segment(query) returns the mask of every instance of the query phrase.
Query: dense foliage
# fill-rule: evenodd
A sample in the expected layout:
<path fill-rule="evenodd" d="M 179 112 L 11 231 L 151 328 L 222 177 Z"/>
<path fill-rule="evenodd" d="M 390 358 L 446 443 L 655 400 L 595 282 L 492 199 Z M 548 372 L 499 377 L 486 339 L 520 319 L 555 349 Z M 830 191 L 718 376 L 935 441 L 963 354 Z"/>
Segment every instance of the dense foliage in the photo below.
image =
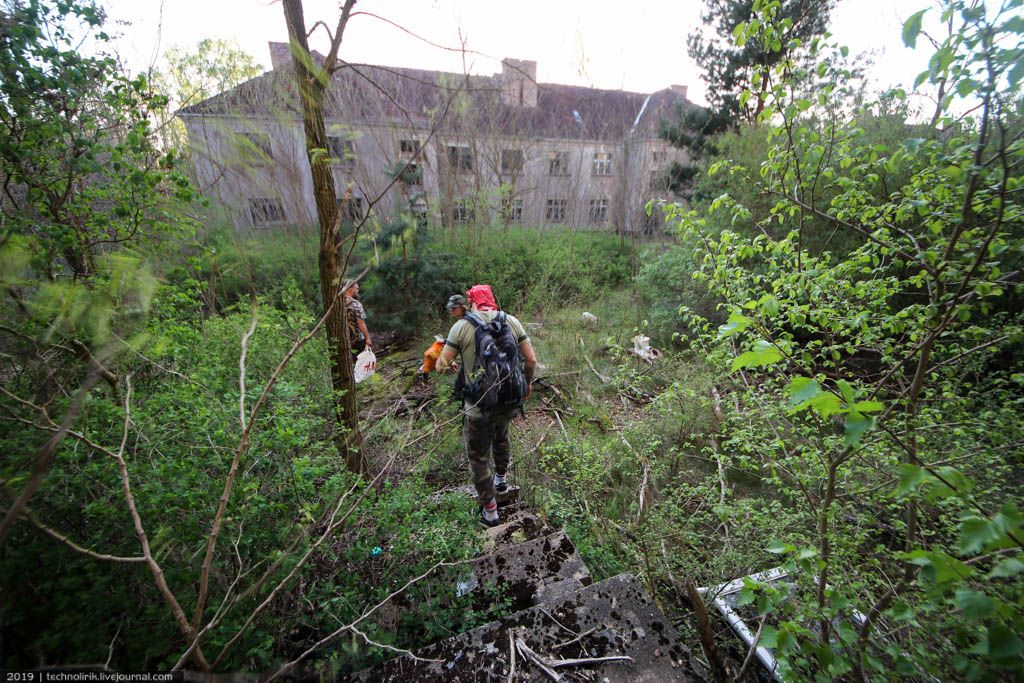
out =
<path fill-rule="evenodd" d="M 320 237 L 311 226 L 254 237 L 191 221 L 201 211 L 170 150 L 155 149 L 151 84 L 119 74 L 114 59 L 83 57 L 73 47 L 84 30 L 103 43 L 101 14 L 86 2 L 6 2 L 0 89 L 0 154 L 6 186 L 1 244 L 0 480 L 0 661 L 7 668 L 91 663 L 127 670 L 181 667 L 268 672 L 290 661 L 348 672 L 496 617 L 509 606 L 455 595 L 462 562 L 480 548 L 472 501 L 452 488 L 468 483 L 456 409 L 444 378 L 415 409 L 408 394 L 423 347 L 451 323 L 442 302 L 475 282 L 491 282 L 504 307 L 526 321 L 543 368 L 525 419 L 515 422 L 513 475 L 526 500 L 569 534 L 597 578 L 633 571 L 697 647 L 685 582 L 708 586 L 780 565 L 789 571 L 788 586 L 748 581 L 739 601 L 794 680 L 989 679 L 1020 677 L 1024 655 L 1022 487 L 1024 328 L 1020 274 L 1024 252 L 1021 0 L 994 9 L 952 0 L 940 11 L 951 30 L 917 85 L 942 91 L 937 116 L 915 115 L 899 90 L 866 102 L 842 53 L 820 41 L 792 44 L 784 5 L 758 0 L 732 28 L 755 69 L 736 101 L 762 108 L 757 125 L 701 131 L 704 160 L 687 180 L 692 206 L 666 206 L 676 231 L 669 243 L 643 247 L 609 234 L 477 224 L 437 227 L 410 220 L 363 224 L 350 270 L 371 266 L 363 291 L 371 332 L 392 331 L 413 343 L 382 359 L 379 375 L 357 388 L 371 472 L 357 478 L 340 459 L 316 260 Z M 665 354 L 652 365 L 629 353 L 636 334 L 648 334 Z M 721 625 L 720 646 L 736 672 L 747 654 Z M 915 43 L 925 14 L 908 20 L 903 39 Z"/>
<path fill-rule="evenodd" d="M 860 127 L 870 112 L 850 118 L 817 115 L 833 94 L 826 88 L 816 101 L 800 97 L 800 80 L 808 75 L 790 60 L 763 72 L 770 99 L 762 120 L 771 148 L 756 175 L 725 160 L 711 167 L 712 174 L 736 174 L 770 204 L 748 205 L 725 193 L 707 207 L 734 225 L 752 225 L 760 234 L 715 228 L 714 218 L 677 209 L 681 230 L 703 256 L 696 278 L 723 303 L 727 319 L 718 327 L 691 320 L 711 357 L 732 371 L 725 417 L 733 466 L 765 481 L 790 508 L 793 525 L 770 549 L 797 578 L 794 597 L 751 582 L 746 596 L 771 620 L 764 633 L 788 671 L 885 679 L 927 671 L 939 677 L 986 677 L 1021 667 L 1022 523 L 1019 479 L 1022 327 L 1018 273 L 1024 251 L 1024 213 L 1017 197 L 1024 157 L 1018 86 L 1024 29 L 1014 1 L 996 11 L 951 1 L 941 11 L 960 27 L 940 48 L 923 78 L 948 87 L 937 129 L 922 136 L 883 140 Z M 740 37 L 757 36 L 764 45 L 779 29 L 778 2 L 760 3 L 758 20 L 740 26 Z M 836 251 L 814 237 L 825 229 L 854 237 L 855 249 Z M 961 97 L 979 103 L 978 116 L 958 119 L 949 112 Z M 920 29 L 920 13 L 908 22 L 904 38 L 912 43 Z M 839 70 L 830 77 L 838 84 L 849 75 Z"/>

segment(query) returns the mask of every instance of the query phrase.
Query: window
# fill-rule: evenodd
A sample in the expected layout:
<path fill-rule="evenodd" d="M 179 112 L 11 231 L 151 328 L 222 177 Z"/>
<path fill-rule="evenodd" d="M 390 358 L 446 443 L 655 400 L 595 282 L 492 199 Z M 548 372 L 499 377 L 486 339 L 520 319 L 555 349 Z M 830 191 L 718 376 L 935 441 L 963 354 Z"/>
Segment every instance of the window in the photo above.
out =
<path fill-rule="evenodd" d="M 643 233 L 648 234 L 654 233 L 663 223 L 663 218 L 659 211 L 653 209 L 650 216 L 647 215 L 646 211 L 641 213 L 641 228 Z"/>
<path fill-rule="evenodd" d="M 403 170 L 398 177 L 400 181 L 407 186 L 412 187 L 422 187 L 423 181 L 423 174 L 422 169 L 418 164 L 410 162 L 405 165 Z"/>
<path fill-rule="evenodd" d="M 595 152 L 593 159 L 593 175 L 598 176 L 608 176 L 612 175 L 612 154 L 604 152 Z"/>
<path fill-rule="evenodd" d="M 564 176 L 569 175 L 569 157 L 568 152 L 563 152 L 553 151 L 548 153 L 549 169 L 549 175 L 556 176 Z"/>
<path fill-rule="evenodd" d="M 274 224 L 283 223 L 286 219 L 284 209 L 281 200 L 276 198 L 250 198 L 249 203 L 250 216 L 254 226 L 263 226 Z"/>
<path fill-rule="evenodd" d="M 567 199 L 547 199 L 546 208 L 546 220 L 552 222 L 564 222 L 566 217 Z"/>
<path fill-rule="evenodd" d="M 428 223 L 428 206 L 425 198 L 421 192 L 410 201 L 410 210 L 419 227 L 425 227 Z"/>
<path fill-rule="evenodd" d="M 664 171 L 653 171 L 650 173 L 649 186 L 649 191 L 654 192 L 667 192 L 669 188 L 669 181 L 668 174 Z"/>
<path fill-rule="evenodd" d="M 270 136 L 265 133 L 258 133 L 249 132 L 238 134 L 241 144 L 242 157 L 244 161 L 259 163 L 265 163 L 273 159 Z"/>
<path fill-rule="evenodd" d="M 501 174 L 516 174 L 522 171 L 524 163 L 524 155 L 522 150 L 512 149 L 507 149 L 501 151 Z"/>
<path fill-rule="evenodd" d="M 505 197 L 502 202 L 502 212 L 503 218 L 506 223 L 521 223 L 523 219 L 523 198 L 511 198 Z"/>
<path fill-rule="evenodd" d="M 341 197 L 337 198 L 337 206 L 342 215 L 342 220 L 349 223 L 357 223 L 363 219 L 365 215 L 363 199 L 360 197 L 347 196 L 349 197 Z"/>
<path fill-rule="evenodd" d="M 470 146 L 448 146 L 448 158 L 450 167 L 456 172 L 465 173 L 473 172 L 473 155 Z"/>
<path fill-rule="evenodd" d="M 590 221 L 596 223 L 601 223 L 607 221 L 608 207 L 608 199 L 603 198 L 601 199 L 594 199 L 590 200 Z"/>
<path fill-rule="evenodd" d="M 337 136 L 327 136 L 328 151 L 330 158 L 330 163 L 341 166 L 348 170 L 352 170 L 355 165 L 355 153 L 353 141 Z"/>
<path fill-rule="evenodd" d="M 475 212 L 471 200 L 457 200 L 453 208 L 453 220 L 457 223 L 468 223 L 474 220 Z"/>
<path fill-rule="evenodd" d="M 415 139 L 401 139 L 399 142 L 400 154 L 404 155 L 413 156 L 417 155 L 420 151 L 420 141 Z"/>

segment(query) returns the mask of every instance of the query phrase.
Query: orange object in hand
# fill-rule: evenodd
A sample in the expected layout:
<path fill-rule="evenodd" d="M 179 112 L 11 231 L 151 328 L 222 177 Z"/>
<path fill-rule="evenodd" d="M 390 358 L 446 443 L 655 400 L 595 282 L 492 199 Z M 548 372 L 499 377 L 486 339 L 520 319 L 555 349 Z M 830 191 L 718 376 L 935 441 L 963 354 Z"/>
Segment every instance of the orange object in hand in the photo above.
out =
<path fill-rule="evenodd" d="M 424 361 L 420 371 L 424 374 L 434 371 L 436 366 L 437 361 L 444 347 L 445 343 L 444 339 L 437 339 L 432 345 L 424 354 Z"/>

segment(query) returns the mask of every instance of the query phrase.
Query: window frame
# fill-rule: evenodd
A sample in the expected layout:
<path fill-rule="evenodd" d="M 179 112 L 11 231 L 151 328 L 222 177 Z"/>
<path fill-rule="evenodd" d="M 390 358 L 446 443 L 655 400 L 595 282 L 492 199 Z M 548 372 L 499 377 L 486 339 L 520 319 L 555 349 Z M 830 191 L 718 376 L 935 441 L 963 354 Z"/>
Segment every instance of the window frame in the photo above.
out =
<path fill-rule="evenodd" d="M 568 200 L 560 198 L 548 198 L 546 201 L 545 218 L 546 222 L 557 223 L 566 223 Z"/>
<path fill-rule="evenodd" d="M 590 223 L 606 223 L 608 220 L 608 215 L 610 203 L 607 197 L 595 198 L 590 200 L 589 213 Z"/>
<path fill-rule="evenodd" d="M 548 176 L 565 177 L 570 176 L 569 151 L 552 150 L 548 152 Z"/>
<path fill-rule="evenodd" d="M 351 195 L 347 199 L 344 197 L 336 197 L 336 206 L 338 211 L 341 212 L 344 205 L 344 213 L 341 219 L 355 224 L 364 219 L 366 215 L 366 211 L 363 206 L 364 202 L 363 197 Z"/>
<path fill-rule="evenodd" d="M 353 140 L 344 136 L 327 135 L 328 151 L 328 155 L 331 165 L 338 166 L 350 171 L 354 169 L 356 164 L 356 154 Z"/>
<path fill-rule="evenodd" d="M 399 139 L 399 154 L 406 156 L 415 157 L 420 154 L 422 148 L 422 144 L 420 140 L 416 138 L 405 138 L 403 139 Z M 407 149 L 408 146 L 412 149 Z"/>
<path fill-rule="evenodd" d="M 277 197 L 249 197 L 249 216 L 252 223 L 253 227 L 265 227 L 284 224 L 287 222 L 287 215 L 285 211 L 283 201 Z M 257 217 L 257 211 L 261 214 L 263 218 Z"/>
<path fill-rule="evenodd" d="M 261 165 L 266 165 L 274 160 L 272 144 L 272 138 L 269 133 L 261 131 L 236 131 L 236 135 L 246 141 L 247 145 L 241 149 L 248 154 L 255 150 L 255 157 L 252 161 Z"/>
<path fill-rule="evenodd" d="M 449 166 L 454 172 L 462 174 L 468 174 L 473 172 L 475 159 L 471 145 L 453 145 L 449 144 L 447 147 L 447 157 Z"/>
<path fill-rule="evenodd" d="M 452 207 L 452 219 L 455 224 L 467 224 L 475 221 L 475 209 L 472 200 L 463 199 L 456 199 Z"/>
<path fill-rule="evenodd" d="M 512 224 L 523 223 L 523 211 L 524 203 L 522 197 L 507 197 L 502 200 L 502 216 L 505 223 Z"/>
<path fill-rule="evenodd" d="M 594 152 L 592 163 L 592 175 L 599 177 L 608 177 L 613 175 L 613 156 L 612 152 Z"/>
<path fill-rule="evenodd" d="M 522 149 L 516 148 L 501 149 L 500 156 L 500 172 L 504 175 L 510 175 L 522 173 L 525 166 L 525 155 Z"/>

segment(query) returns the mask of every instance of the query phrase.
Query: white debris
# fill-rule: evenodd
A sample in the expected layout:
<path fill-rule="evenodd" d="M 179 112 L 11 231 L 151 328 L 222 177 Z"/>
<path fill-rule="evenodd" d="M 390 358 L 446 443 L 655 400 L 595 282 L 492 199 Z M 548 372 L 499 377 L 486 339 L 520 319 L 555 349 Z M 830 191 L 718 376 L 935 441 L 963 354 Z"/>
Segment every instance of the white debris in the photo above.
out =
<path fill-rule="evenodd" d="M 634 347 L 631 352 L 635 355 L 651 364 L 662 356 L 661 351 L 649 345 L 650 338 L 641 334 L 633 337 Z"/>
<path fill-rule="evenodd" d="M 581 319 L 584 321 L 592 325 L 596 325 L 599 323 L 599 319 L 593 314 L 588 311 L 582 312 Z"/>

